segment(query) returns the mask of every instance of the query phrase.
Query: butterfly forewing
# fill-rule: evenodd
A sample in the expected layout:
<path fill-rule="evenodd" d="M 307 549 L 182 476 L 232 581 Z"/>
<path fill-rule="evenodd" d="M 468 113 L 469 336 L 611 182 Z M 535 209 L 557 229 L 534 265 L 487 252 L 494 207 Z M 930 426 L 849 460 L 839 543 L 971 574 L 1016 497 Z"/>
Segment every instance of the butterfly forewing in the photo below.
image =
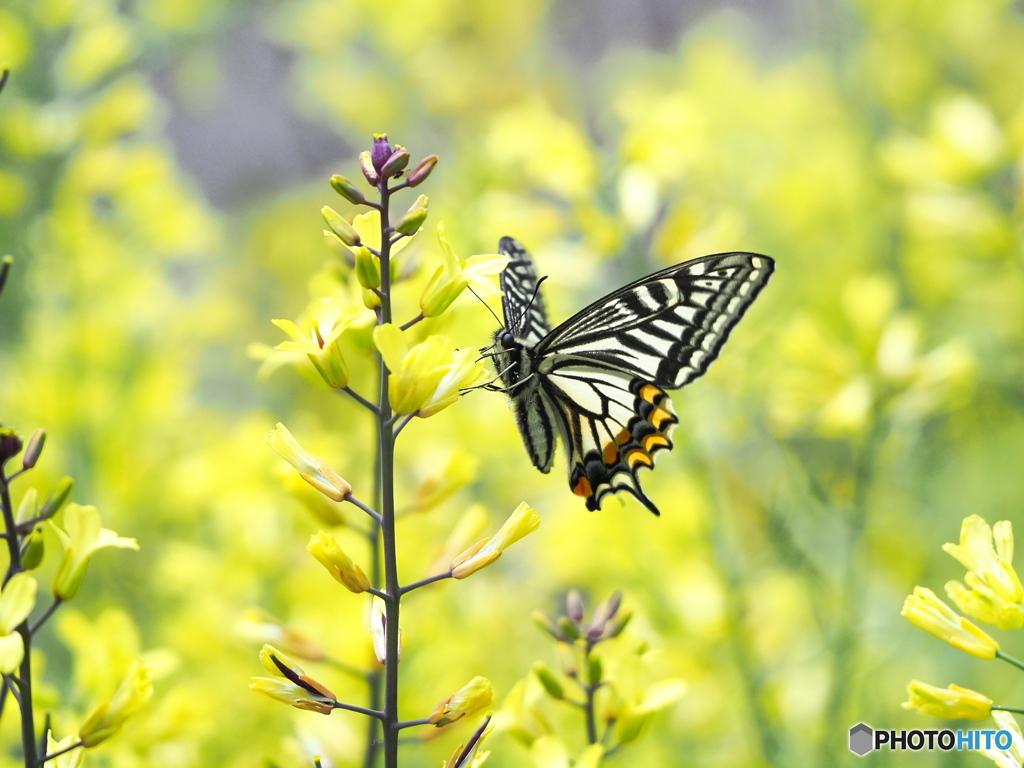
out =
<path fill-rule="evenodd" d="M 703 374 L 717 356 L 728 335 L 770 277 L 775 263 L 768 256 L 739 252 L 703 257 L 662 271 L 634 282 L 589 306 L 550 332 L 538 293 L 536 273 L 526 249 L 510 238 L 503 238 L 500 250 L 513 258 L 502 277 L 506 325 L 515 340 L 511 376 L 504 376 L 507 383 L 520 382 L 508 388 L 531 459 L 545 472 L 551 465 L 554 432 L 560 433 L 567 447 L 570 488 L 585 499 L 590 510 L 598 509 L 604 496 L 621 491 L 631 493 L 655 514 L 658 510 L 639 485 L 638 470 L 653 467 L 657 452 L 672 449 L 671 431 L 678 422 L 665 389 L 678 389 Z"/>
<path fill-rule="evenodd" d="M 519 242 L 509 237 L 503 237 L 499 244 L 499 252 L 509 257 L 510 261 L 501 274 L 500 283 L 504 295 L 502 299 L 506 328 L 515 338 L 525 343 L 536 344 L 550 332 L 544 301 L 539 291 L 539 282 L 534 265 L 528 253 Z"/>

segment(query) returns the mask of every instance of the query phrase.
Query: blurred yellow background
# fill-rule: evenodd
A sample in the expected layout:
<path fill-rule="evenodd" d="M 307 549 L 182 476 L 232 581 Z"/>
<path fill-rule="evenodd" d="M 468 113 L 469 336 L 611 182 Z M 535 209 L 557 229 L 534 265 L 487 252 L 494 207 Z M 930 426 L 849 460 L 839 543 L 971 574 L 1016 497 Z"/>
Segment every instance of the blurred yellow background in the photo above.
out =
<path fill-rule="evenodd" d="M 51 433 L 33 485 L 76 477 L 75 501 L 98 505 L 108 526 L 139 541 L 142 551 L 98 554 L 79 599 L 61 609 L 46 640 L 41 703 L 69 733 L 141 650 L 158 653 L 160 676 L 153 702 L 114 739 L 86 757 L 88 766 L 300 766 L 321 749 L 338 766 L 361 765 L 362 718 L 293 711 L 248 691 L 260 643 L 239 630 L 248 609 L 263 608 L 354 664 L 368 662 L 364 599 L 338 589 L 304 549 L 320 522 L 282 485 L 280 462 L 260 439 L 279 420 L 359 488 L 370 488 L 372 424 L 354 405 L 287 367 L 258 381 L 260 349 L 282 340 L 270 317 L 295 317 L 332 282 L 341 262 L 322 237 L 321 205 L 342 203 L 326 183 L 332 172 L 356 178 L 356 155 L 375 131 L 441 163 L 422 190 L 431 197 L 429 227 L 410 249 L 424 267 L 402 300 L 409 309 L 439 258 L 432 227 L 442 219 L 458 254 L 491 253 L 503 234 L 521 239 L 535 254 L 555 322 L 629 280 L 697 255 L 741 249 L 775 256 L 778 272 L 707 376 L 673 398 L 680 417 L 675 448 L 643 482 L 664 515 L 656 519 L 631 499 L 610 499 L 593 515 L 568 491 L 561 453 L 550 477 L 533 470 L 502 395 L 477 391 L 436 417 L 411 424 L 399 444 L 399 503 L 461 451 L 478 459 L 472 482 L 431 512 L 409 514 L 400 529 L 403 578 L 422 578 L 455 523 L 474 503 L 486 507 L 491 531 L 524 499 L 542 514 L 542 527 L 482 574 L 415 593 L 404 602 L 403 716 L 420 717 L 475 674 L 493 679 L 498 702 L 538 658 L 555 665 L 550 641 L 527 620 L 534 608 L 553 612 L 571 586 L 599 599 L 620 588 L 636 615 L 629 630 L 660 652 L 653 676 L 684 678 L 688 694 L 610 765 L 821 766 L 852 764 L 846 730 L 859 720 L 883 728 L 942 726 L 899 708 L 910 677 L 977 688 L 1003 704 L 1024 706 L 1022 679 L 943 645 L 899 618 L 903 596 L 919 583 L 937 588 L 962 572 L 940 549 L 969 513 L 1018 522 L 1024 509 L 1024 253 L 1020 247 L 1024 132 L 1024 17 L 1009 0 L 794 0 L 745 4 L 558 0 L 291 0 L 275 3 L 163 0 L 8 0 L 0 10 L 0 64 L 13 72 L 0 101 L 0 249 L 17 260 L 0 305 L 0 422 L 26 433 L 40 425 Z M 486 346 L 495 324 L 485 309 L 465 295 L 433 328 L 464 346 Z M 410 765 L 439 765 L 470 729 L 402 749 Z M 977 754 L 880 755 L 876 764 L 985 765 Z M 529 765 L 526 750 L 508 735 L 495 734 L 489 768 Z M 316 672 L 342 698 L 361 704 L 361 686 L 328 666 Z M 577 716 L 546 708 L 575 751 L 583 745 Z M 365 542 L 342 525 L 334 533 L 358 561 Z M 13 710 L 0 733 L 4 744 L 18 743 Z M 369 392 L 373 375 L 354 366 L 354 387 Z"/>

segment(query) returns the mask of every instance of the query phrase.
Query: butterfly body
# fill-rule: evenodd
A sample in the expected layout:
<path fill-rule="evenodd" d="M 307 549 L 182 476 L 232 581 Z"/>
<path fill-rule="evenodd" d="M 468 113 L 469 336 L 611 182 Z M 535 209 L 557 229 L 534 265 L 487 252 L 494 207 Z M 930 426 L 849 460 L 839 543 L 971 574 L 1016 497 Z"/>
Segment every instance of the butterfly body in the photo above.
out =
<path fill-rule="evenodd" d="M 593 303 L 553 330 L 549 327 L 536 273 L 528 253 L 516 240 L 503 237 L 498 249 L 511 258 L 501 277 L 505 327 L 494 334 L 495 366 L 512 404 L 518 426 L 533 464 L 544 473 L 551 469 L 557 435 L 567 448 L 570 488 L 596 511 L 605 496 L 620 491 L 632 494 L 656 515 L 660 512 L 639 485 L 638 470 L 653 467 L 656 453 L 672 449 L 671 433 L 678 421 L 665 389 L 678 389 L 706 372 L 733 327 L 767 281 L 775 265 L 770 257 L 738 252 L 705 257 L 666 269 L 637 281 Z"/>

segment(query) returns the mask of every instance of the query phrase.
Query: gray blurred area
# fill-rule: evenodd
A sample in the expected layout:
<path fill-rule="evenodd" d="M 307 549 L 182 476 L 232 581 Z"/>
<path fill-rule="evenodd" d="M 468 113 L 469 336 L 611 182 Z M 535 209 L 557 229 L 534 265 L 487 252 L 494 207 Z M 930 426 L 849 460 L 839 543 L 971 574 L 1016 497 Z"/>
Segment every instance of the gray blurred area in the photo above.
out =
<path fill-rule="evenodd" d="M 330 173 L 323 159 L 342 157 L 352 150 L 330 128 L 299 115 L 291 95 L 291 55 L 265 37 L 258 18 L 250 18 L 242 26 L 220 30 L 215 46 L 221 80 L 216 87 L 216 98 L 203 103 L 185 103 L 171 95 L 178 91 L 165 77 L 160 88 L 170 102 L 167 130 L 182 166 L 193 177 L 214 206 L 228 210 L 279 192 L 301 181 Z M 553 56 L 586 78 L 587 71 L 608 54 L 637 49 L 672 51 L 687 30 L 716 15 L 745 16 L 748 35 L 768 55 L 807 37 L 828 43 L 842 38 L 841 24 L 836 23 L 835 3 L 815 0 L 730 0 L 554 0 L 549 16 L 548 40 Z"/>

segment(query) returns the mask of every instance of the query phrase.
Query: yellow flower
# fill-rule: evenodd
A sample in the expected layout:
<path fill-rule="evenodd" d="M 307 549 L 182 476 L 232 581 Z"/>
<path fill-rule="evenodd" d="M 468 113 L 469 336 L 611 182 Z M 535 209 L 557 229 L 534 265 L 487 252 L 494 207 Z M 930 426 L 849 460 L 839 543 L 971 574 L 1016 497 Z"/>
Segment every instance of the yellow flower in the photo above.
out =
<path fill-rule="evenodd" d="M 992 660 L 999 649 L 998 642 L 971 622 L 956 613 L 930 590 L 923 587 L 916 587 L 913 594 L 907 597 L 901 612 L 911 623 L 965 652 L 986 660 Z"/>
<path fill-rule="evenodd" d="M 332 388 L 341 388 L 347 386 L 349 375 L 347 365 L 340 346 L 341 336 L 351 325 L 369 320 L 370 316 L 367 312 L 346 311 L 346 303 L 339 297 L 319 299 L 311 305 L 308 319 L 309 329 L 304 331 L 296 323 L 286 319 L 273 319 L 273 323 L 293 338 L 281 343 L 274 349 L 306 355 L 324 381 Z"/>
<path fill-rule="evenodd" d="M 22 636 L 14 630 L 25 621 L 35 604 L 36 599 L 37 583 L 33 577 L 26 573 L 20 573 L 12 576 L 0 593 L 0 674 L 14 674 L 24 657 L 24 645 Z"/>
<path fill-rule="evenodd" d="M 49 524 L 60 540 L 65 552 L 53 578 L 52 592 L 55 597 L 65 600 L 73 598 L 78 592 L 91 557 L 99 549 L 111 547 L 139 550 L 139 545 L 134 538 L 119 537 L 113 530 L 102 528 L 98 512 L 94 506 L 70 503 L 64 511 L 64 530 L 50 522 Z"/>
<path fill-rule="evenodd" d="M 495 254 L 475 255 L 461 261 L 454 252 L 446 236 L 443 222 L 439 222 L 437 227 L 439 243 L 445 258 L 445 264 L 437 269 L 431 278 L 421 297 L 420 305 L 423 315 L 427 317 L 437 316 L 447 309 L 467 286 L 472 286 L 482 296 L 498 295 L 498 291 L 490 277 L 500 274 L 509 261 L 507 256 Z"/>
<path fill-rule="evenodd" d="M 426 511 L 437 506 L 476 478 L 479 460 L 476 456 L 458 447 L 452 454 L 444 467 L 438 474 L 423 481 L 416 490 L 410 503 L 410 509 L 417 511 Z"/>
<path fill-rule="evenodd" d="M 1015 719 L 1009 712 L 1001 711 L 992 711 L 992 717 L 996 724 L 998 730 L 1008 731 L 1011 735 L 1012 740 L 1010 746 L 1006 749 L 990 748 L 978 750 L 996 764 L 997 768 L 1022 768 L 1024 764 L 1024 737 Z"/>
<path fill-rule="evenodd" d="M 454 559 L 451 564 L 453 578 L 462 579 L 491 564 L 498 559 L 505 550 L 514 543 L 538 528 L 540 524 L 540 517 L 530 506 L 522 502 L 494 537 L 481 540 Z"/>
<path fill-rule="evenodd" d="M 266 670 L 276 676 L 272 678 L 255 677 L 250 680 L 250 689 L 297 708 L 327 715 L 331 714 L 336 703 L 336 696 L 331 691 L 320 683 L 306 675 L 304 671 L 290 659 L 271 645 L 264 645 L 260 654 L 260 660 Z"/>
<path fill-rule="evenodd" d="M 84 749 L 75 748 L 70 750 L 51 760 L 45 761 L 44 768 L 79 768 L 84 758 Z M 50 755 L 67 749 L 78 742 L 78 737 L 74 735 L 69 736 L 57 742 L 53 737 L 52 732 L 47 731 L 47 739 L 46 754 Z"/>
<path fill-rule="evenodd" d="M 1020 603 L 1024 598 L 1024 589 L 1012 565 L 1013 551 L 1012 523 L 1003 520 L 991 527 L 978 515 L 969 515 L 962 523 L 959 545 L 948 543 L 942 549 L 955 558 L 985 586 L 1007 603 Z"/>
<path fill-rule="evenodd" d="M 381 248 L 380 227 L 380 215 L 378 211 L 372 209 L 353 218 L 351 226 L 358 232 L 361 240 L 361 245 L 350 248 L 354 256 L 359 247 L 363 246 L 374 249 L 379 252 Z M 392 244 L 389 255 L 393 258 L 403 250 L 411 241 L 413 237 L 405 237 Z"/>
<path fill-rule="evenodd" d="M 1001 597 L 978 580 L 973 573 L 968 573 L 965 580 L 971 588 L 969 589 L 959 582 L 954 580 L 947 582 L 945 589 L 948 596 L 962 612 L 975 619 L 997 626 L 1002 629 L 1018 629 L 1024 625 L 1024 605 L 1007 602 Z"/>
<path fill-rule="evenodd" d="M 991 714 L 992 701 L 980 693 L 951 684 L 948 688 L 939 688 L 913 679 L 907 686 L 909 700 L 901 705 L 904 709 L 915 709 L 918 713 L 946 719 L 968 719 L 979 720 L 987 718 Z"/>
<path fill-rule="evenodd" d="M 319 531 L 311 537 L 307 548 L 313 555 L 331 574 L 335 579 L 353 593 L 361 593 L 370 588 L 370 583 L 364 573 L 342 550 L 332 535 L 323 531 Z"/>
<path fill-rule="evenodd" d="M 303 479 L 333 501 L 343 501 L 352 491 L 350 484 L 342 478 L 321 458 L 313 457 L 302 448 L 289 431 L 282 423 L 278 423 L 276 429 L 264 433 L 264 439 L 278 454 L 295 468 Z"/>
<path fill-rule="evenodd" d="M 135 714 L 152 696 L 151 670 L 140 660 L 136 660 L 131 667 L 111 700 L 101 705 L 90 715 L 82 726 L 78 734 L 85 747 L 93 747 L 115 734 L 127 720 Z"/>
<path fill-rule="evenodd" d="M 435 334 L 411 348 L 401 330 L 393 324 L 385 324 L 373 329 L 374 340 L 389 370 L 389 396 L 393 410 L 401 414 L 416 414 L 424 418 L 433 415 L 456 401 L 460 390 L 480 383 L 486 376 L 484 367 L 476 359 L 475 350 L 456 351 L 450 340 Z"/>
<path fill-rule="evenodd" d="M 455 722 L 464 717 L 475 714 L 490 707 L 493 701 L 493 691 L 491 681 L 481 676 L 477 676 L 464 686 L 439 703 L 429 718 L 429 722 L 440 728 Z"/>

